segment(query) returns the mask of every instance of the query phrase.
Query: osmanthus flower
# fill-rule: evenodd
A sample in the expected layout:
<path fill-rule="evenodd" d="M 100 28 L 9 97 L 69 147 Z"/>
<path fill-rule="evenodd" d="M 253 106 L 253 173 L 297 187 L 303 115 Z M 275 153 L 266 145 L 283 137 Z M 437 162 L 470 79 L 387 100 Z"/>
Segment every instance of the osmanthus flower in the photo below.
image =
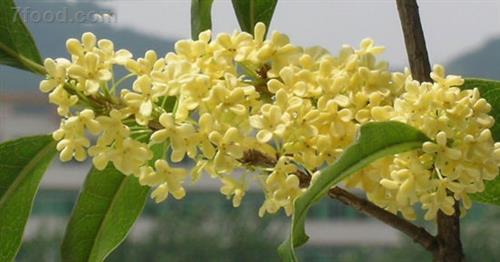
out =
<path fill-rule="evenodd" d="M 97 40 L 96 36 L 92 33 L 91 32 L 87 32 L 83 34 L 82 33 L 81 42 L 77 39 L 73 38 L 68 39 L 66 42 L 66 47 L 68 51 L 72 57 L 72 60 L 76 60 L 80 58 L 83 58 L 86 53 L 95 51 Z"/>
<path fill-rule="evenodd" d="M 101 57 L 96 53 L 92 52 L 88 52 L 82 57 L 78 59 L 78 64 L 72 64 L 68 69 L 68 75 L 78 80 L 77 90 L 82 91 L 86 94 L 92 95 L 97 93 L 102 83 L 111 80 L 112 76 L 110 69 L 106 65 L 106 61 L 102 61 Z"/>
<path fill-rule="evenodd" d="M 78 96 L 69 94 L 64 88 L 63 86 L 57 86 L 49 95 L 49 102 L 58 106 L 57 111 L 60 116 L 68 116 L 70 113 L 70 108 L 76 105 L 79 101 Z"/>
<path fill-rule="evenodd" d="M 287 215 L 290 215 L 293 210 L 293 201 L 302 193 L 303 189 L 300 188 L 298 178 L 294 173 L 298 172 L 297 167 L 290 162 L 291 159 L 287 157 L 280 157 L 274 169 L 262 183 L 266 196 L 266 201 L 260 209 L 258 215 L 262 217 L 266 213 L 276 213 L 279 208 L 283 207 Z"/>
<path fill-rule="evenodd" d="M 154 169 L 149 166 L 143 166 L 140 171 L 140 184 L 155 187 L 154 191 L 152 193 L 152 198 L 154 198 L 157 203 L 164 201 L 170 193 L 175 199 L 180 199 L 184 197 L 186 193 L 184 188 L 182 185 L 187 175 L 186 170 L 181 168 L 171 168 L 167 161 L 163 160 L 156 160 L 154 164 Z"/>
<path fill-rule="evenodd" d="M 137 122 L 145 126 L 152 115 L 154 107 L 154 103 L 158 101 L 158 98 L 164 96 L 166 91 L 166 86 L 161 84 L 155 83 L 152 80 L 148 75 L 142 75 L 135 80 L 133 84 L 133 92 L 126 90 L 122 90 L 121 95 L 124 102 L 130 107 L 137 110 L 134 110 L 136 119 Z"/>
<path fill-rule="evenodd" d="M 59 141 L 57 145 L 57 150 L 60 151 L 60 159 L 63 161 L 68 161 L 74 158 L 79 161 L 84 161 L 87 156 L 86 148 L 90 146 L 90 142 L 85 133 L 86 128 L 90 132 L 95 135 L 100 132 L 100 124 L 95 120 L 95 116 L 93 111 L 89 109 L 85 109 L 76 116 L 70 117 L 64 121 L 62 121 L 59 129 L 53 132 L 53 138 L 57 141 Z"/>
<path fill-rule="evenodd" d="M 209 139 L 210 133 L 221 128 L 218 128 L 214 118 L 211 114 L 205 113 L 199 117 L 198 122 L 198 131 L 197 136 L 199 140 L 198 146 L 201 151 L 206 158 L 211 159 L 215 156 L 216 149 Z"/>
<path fill-rule="evenodd" d="M 430 76 L 435 83 L 447 89 L 447 88 L 461 86 L 464 82 L 464 81 L 460 76 L 452 75 L 447 75 L 446 76 L 444 67 L 440 65 L 435 65 L 430 75 Z"/>
<path fill-rule="evenodd" d="M 143 58 L 139 58 L 136 60 L 130 58 L 126 61 L 124 65 L 126 69 L 137 76 L 148 75 L 153 71 L 154 71 L 155 67 L 159 69 L 165 66 L 164 59 L 158 59 L 157 53 L 153 50 L 149 50 L 145 52 L 145 53 Z"/>
<path fill-rule="evenodd" d="M 111 160 L 112 163 L 116 159 L 117 162 L 122 161 L 117 158 L 117 152 L 115 149 L 115 145 L 121 144 L 123 149 L 123 141 L 130 137 L 130 128 L 121 122 L 127 117 L 117 110 L 112 110 L 109 114 L 109 116 L 100 116 L 95 119 L 99 122 L 101 128 L 101 132 L 95 145 L 90 147 L 88 151 L 89 155 L 93 157 L 93 165 L 99 170 L 103 170 Z"/>
<path fill-rule="evenodd" d="M 216 82 L 210 91 L 208 96 L 204 101 L 207 107 L 207 110 L 210 110 L 212 114 L 219 114 L 222 118 L 241 117 L 245 117 L 248 112 L 248 96 L 253 98 L 256 96 L 251 94 L 256 93 L 252 86 L 248 89 L 235 77 L 229 74 L 226 74 L 224 80 L 218 81 Z"/>
<path fill-rule="evenodd" d="M 110 64 L 107 66 L 111 66 L 114 64 L 120 65 L 124 65 L 132 58 L 132 54 L 128 50 L 122 49 L 115 51 L 114 49 L 114 45 L 112 41 L 107 39 L 102 39 L 97 42 L 98 49 L 97 52 L 103 61 L 104 61 Z"/>
<path fill-rule="evenodd" d="M 245 49 L 247 52 L 246 57 L 240 57 L 241 61 L 248 61 L 253 64 L 260 65 L 267 63 L 270 65 L 270 69 L 267 73 L 267 77 L 276 77 L 282 68 L 290 64 L 296 63 L 300 54 L 300 48 L 293 46 L 290 42 L 288 36 L 285 35 L 279 32 L 272 32 L 271 38 L 265 42 L 264 39 L 266 30 L 265 25 L 261 23 L 257 23 L 254 30 L 254 37 L 253 46 Z"/>
<path fill-rule="evenodd" d="M 180 162 L 184 157 L 186 153 L 194 158 L 196 154 L 196 144 L 192 143 L 197 140 L 193 140 L 195 133 L 194 127 L 190 124 L 186 123 L 177 124 L 176 121 L 171 113 L 164 113 L 160 116 L 159 121 L 163 128 L 155 132 L 151 135 L 150 140 L 152 144 L 156 144 L 165 142 L 168 139 L 170 142 L 172 149 L 171 160 L 174 162 Z"/>
<path fill-rule="evenodd" d="M 111 111 L 110 110 L 109 115 L 103 116 L 99 116 L 95 119 L 100 123 L 102 132 L 99 137 L 97 141 L 97 145 L 102 145 L 107 146 L 113 143 L 113 141 L 119 139 L 127 137 L 130 135 L 130 128 L 122 122 L 128 117 L 120 111 L 115 109 Z"/>
<path fill-rule="evenodd" d="M 230 176 L 222 176 L 221 181 L 223 185 L 220 189 L 220 192 L 225 195 L 229 200 L 232 196 L 232 202 L 234 207 L 239 207 L 244 196 L 247 188 L 247 184 L 244 180 L 244 178 L 240 179 L 239 181 L 236 179 Z"/>
<path fill-rule="evenodd" d="M 192 182 L 194 183 L 198 182 L 201 177 L 202 177 L 203 173 L 204 172 L 209 173 L 207 174 L 211 176 L 211 178 L 218 178 L 219 176 L 217 172 L 214 168 L 214 164 L 212 160 L 200 159 L 196 160 L 196 165 L 192 168 L 191 173 Z"/>
<path fill-rule="evenodd" d="M 422 147 L 423 151 L 427 153 L 434 154 L 434 153 L 438 156 L 444 159 L 436 159 L 436 165 L 446 165 L 446 160 L 459 160 L 462 156 L 462 152 L 457 149 L 451 148 L 447 146 L 448 142 L 447 136 L 445 132 L 441 131 L 436 136 L 436 143 L 430 142 L 425 142 Z"/>
<path fill-rule="evenodd" d="M 68 76 L 78 79 L 77 90 L 92 95 L 96 94 L 100 87 L 101 83 L 111 80 L 112 76 L 111 69 L 111 65 L 117 62 L 124 62 L 125 58 L 120 57 L 117 61 L 114 55 L 109 55 L 110 49 L 109 43 L 99 45 L 106 50 L 101 50 L 96 46 L 97 40 L 95 35 L 91 33 L 83 33 L 81 42 L 76 39 L 67 39 L 66 46 L 69 52 L 72 56 L 73 63 L 68 67 Z M 126 53 L 126 51 L 122 51 L 121 54 Z"/>
<path fill-rule="evenodd" d="M 279 76 L 281 80 L 273 79 L 268 82 L 268 87 L 270 92 L 275 93 L 279 90 L 283 89 L 290 93 L 300 97 L 315 97 L 319 96 L 322 92 L 321 88 L 317 84 L 311 72 L 307 70 L 301 70 L 300 68 L 292 66 L 287 66 L 279 71 Z"/>
<path fill-rule="evenodd" d="M 166 54 L 166 56 L 164 61 L 158 62 L 157 66 L 154 67 L 150 74 L 153 81 L 162 84 L 166 86 L 166 95 L 171 96 L 179 96 L 181 87 L 186 83 L 184 82 L 192 79 L 193 75 L 199 73 L 199 68 L 192 64 L 182 59 L 178 56 L 172 53 Z M 165 62 L 165 66 L 161 67 L 161 66 Z"/>
<path fill-rule="evenodd" d="M 366 38 L 362 40 L 360 44 L 360 49 L 355 52 L 362 55 L 365 54 L 379 55 L 381 54 L 385 51 L 385 47 L 381 46 L 375 46 L 375 44 L 373 40 L 369 38 Z"/>
<path fill-rule="evenodd" d="M 209 140 L 217 147 L 217 151 L 214 157 L 214 161 L 216 172 L 227 173 L 232 171 L 236 165 L 237 161 L 236 160 L 242 158 L 244 153 L 243 142 L 243 137 L 237 129 L 232 126 L 223 133 L 217 132 L 219 131 L 214 131 L 209 134 Z"/>
<path fill-rule="evenodd" d="M 286 215 L 290 216 L 293 211 L 293 204 L 295 199 L 303 193 L 303 189 L 300 188 L 300 182 L 297 176 L 292 174 L 286 177 L 286 179 L 280 188 L 274 193 L 273 198 L 278 202 L 280 206 L 284 208 Z"/>
<path fill-rule="evenodd" d="M 217 59 L 221 58 L 233 60 L 238 61 L 243 61 L 246 55 L 246 51 L 251 50 L 252 40 L 253 42 L 253 36 L 245 32 L 239 32 L 235 31 L 233 34 L 223 33 L 217 34 L 215 41 L 211 42 L 216 45 L 214 52 L 214 58 Z"/>
<path fill-rule="evenodd" d="M 207 30 L 199 34 L 198 40 L 193 40 L 189 39 L 181 40 L 175 43 L 175 53 L 189 61 L 198 61 L 199 58 L 207 52 L 208 45 L 211 38 L 211 31 Z"/>
<path fill-rule="evenodd" d="M 395 108 L 393 119 L 405 122 L 420 129 L 428 135 L 434 141 L 424 143 L 421 150 L 416 151 L 412 157 L 412 165 L 402 165 L 404 154 L 395 156 L 390 178 L 386 177 L 379 180 L 383 187 L 384 195 L 391 200 L 383 202 L 373 196 L 368 188 L 363 188 L 368 194 L 369 199 L 382 206 L 394 212 L 400 211 L 409 218 L 415 218 L 414 214 L 405 214 L 407 209 L 420 202 L 426 211 L 425 219 L 434 219 L 439 209 L 446 214 L 452 214 L 455 201 L 462 201 L 465 210 L 471 206 L 468 194 L 484 190 L 484 180 L 492 180 L 498 173 L 499 162 L 496 153 L 497 147 L 492 138 L 490 128 L 494 121 L 487 113 L 491 108 L 479 95 L 477 90 L 460 90 L 456 85 L 462 84 L 463 80 L 457 76 L 444 77 L 444 69 L 440 66 L 435 66 L 433 73 L 434 83 L 420 83 L 413 81 L 409 75 L 405 83 L 405 92 L 394 101 Z"/>
<path fill-rule="evenodd" d="M 354 116 L 352 111 L 347 108 L 341 108 L 338 102 L 334 99 L 325 99 L 322 96 L 318 101 L 317 105 L 319 112 L 317 123 L 318 128 L 322 128 L 321 132 L 327 134 L 336 138 L 340 138 L 348 135 L 349 128 L 346 126 L 352 124 L 352 120 Z"/>
<path fill-rule="evenodd" d="M 289 117 L 287 113 L 283 114 L 280 107 L 276 105 L 266 104 L 261 107 L 261 115 L 254 115 L 250 117 L 250 122 L 251 126 L 259 130 L 256 136 L 257 140 L 262 143 L 265 143 L 272 139 L 275 134 L 278 137 L 282 137 L 289 121 Z"/>
<path fill-rule="evenodd" d="M 68 59 L 60 58 L 54 60 L 50 58 L 46 58 L 44 62 L 44 67 L 47 72 L 47 79 L 41 81 L 39 87 L 42 92 L 47 93 L 51 91 L 57 87 L 65 85 L 66 79 L 66 71 L 71 63 Z"/>
<path fill-rule="evenodd" d="M 302 98 L 293 95 L 288 93 L 286 90 L 280 89 L 282 90 L 277 91 L 274 97 L 274 104 L 278 106 L 283 110 L 281 111 L 287 111 L 294 112 L 300 107 L 303 105 L 304 101 Z M 270 80 L 268 83 L 271 82 Z"/>
<path fill-rule="evenodd" d="M 116 140 L 112 147 L 108 150 L 109 154 L 109 160 L 113 162 L 113 164 L 117 170 L 121 171 L 124 175 L 130 175 L 137 174 L 142 166 L 144 166 L 153 156 L 152 152 L 145 143 L 142 143 L 129 137 L 122 140 L 120 139 Z"/>
<path fill-rule="evenodd" d="M 290 118 L 287 130 L 284 135 L 286 143 L 295 144 L 299 138 L 307 139 L 316 137 L 318 134 L 318 128 L 317 126 L 320 114 L 320 111 L 316 107 L 312 105 L 310 100 L 305 100 L 301 105 L 293 109 L 289 108 L 287 111 L 290 116 Z"/>
<path fill-rule="evenodd" d="M 195 110 L 199 106 L 203 104 L 203 100 L 208 96 L 210 81 L 209 77 L 201 74 L 194 76 L 190 79 L 186 79 L 185 83 L 180 91 L 180 96 L 179 98 L 177 110 L 175 115 L 176 119 L 183 120 L 187 119 L 191 111 Z"/>
<path fill-rule="evenodd" d="M 152 195 L 156 202 L 164 201 L 169 194 L 180 200 L 186 193 L 182 184 L 188 175 L 195 182 L 206 173 L 222 182 L 221 193 L 232 199 L 234 206 L 239 206 L 251 181 L 257 181 L 266 196 L 258 214 L 275 213 L 282 208 L 289 216 L 293 210 L 293 202 L 307 189 L 301 175 L 316 177 L 319 169 L 334 162 L 354 140 L 360 126 L 365 123 L 390 120 L 403 122 L 423 131 L 431 140 L 416 150 L 380 159 L 344 181 L 345 186 L 363 189 L 369 200 L 381 207 L 410 219 L 416 219 L 415 207 L 420 206 L 426 211 L 425 218 L 432 221 L 440 210 L 446 214 L 453 214 L 455 202 L 460 202 L 464 211 L 471 207 L 470 194 L 484 190 L 484 181 L 494 179 L 498 174 L 500 159 L 500 143 L 494 143 L 490 129 L 494 123 L 490 106 L 477 89 L 460 90 L 463 80 L 460 76 L 447 76 L 442 66 L 436 65 L 431 74 L 432 82 L 415 82 L 408 71 L 391 73 L 387 62 L 376 60 L 384 48 L 367 39 L 362 40 L 359 49 L 344 45 L 336 55 L 319 47 L 307 48 L 294 45 L 286 35 L 275 31 L 265 40 L 265 24 L 257 23 L 253 36 L 245 32 L 221 33 L 213 37 L 210 31 L 201 33 L 198 40 L 182 40 L 177 42 L 174 51 L 162 56 L 149 49 L 142 58 L 132 59 L 132 53 L 122 49 L 116 51 L 112 41 L 104 39 L 99 40 L 91 33 L 83 34 L 81 40 L 69 39 L 66 44 L 71 59 L 47 59 L 44 63 L 48 77 L 40 83 L 41 92 L 49 93 L 49 101 L 57 105 L 61 121 L 60 128 L 53 133 L 62 160 L 84 160 L 89 154 L 95 167 L 101 170 L 111 165 L 124 174 L 138 176 L 140 183 L 154 188 Z M 169 148 L 169 159 L 153 159 L 151 146 L 162 143 Z M 192 171 L 170 166 L 169 162 L 179 162 L 187 156 L 196 162 Z M 130 74 L 114 81 L 113 75 L 116 68 L 125 68 Z M 238 178 L 232 171 L 245 172 L 243 178 Z M 125 88 L 129 77 L 134 81 L 131 87 Z M 120 95 L 114 95 L 117 88 L 122 89 Z"/>
<path fill-rule="evenodd" d="M 60 116 L 65 116 L 69 114 L 70 107 L 75 105 L 78 101 L 78 97 L 75 95 L 70 95 L 64 88 L 67 78 L 67 68 L 72 64 L 69 60 L 62 58 L 55 59 L 47 58 L 44 62 L 44 67 L 47 72 L 47 79 L 41 81 L 39 87 L 40 90 L 45 93 L 49 93 L 49 101 L 54 104 L 58 106 L 57 111 Z"/>
<path fill-rule="evenodd" d="M 446 185 L 445 181 L 434 181 L 436 185 L 437 189 L 436 191 L 422 195 L 420 199 L 422 203 L 422 207 L 427 210 L 424 216 L 425 220 L 431 220 L 435 219 L 438 211 L 440 210 L 447 215 L 453 215 L 455 211 L 454 207 L 455 199 L 447 194 Z"/>

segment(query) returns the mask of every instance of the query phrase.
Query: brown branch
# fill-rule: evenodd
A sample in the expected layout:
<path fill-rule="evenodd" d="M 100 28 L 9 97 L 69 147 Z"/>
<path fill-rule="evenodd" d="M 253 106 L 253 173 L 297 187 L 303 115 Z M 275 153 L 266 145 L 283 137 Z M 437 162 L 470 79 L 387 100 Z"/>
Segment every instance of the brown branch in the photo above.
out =
<path fill-rule="evenodd" d="M 431 252 L 435 251 L 437 247 L 437 239 L 434 237 L 423 228 L 416 225 L 402 218 L 379 207 L 367 200 L 359 197 L 345 190 L 338 187 L 334 187 L 327 193 L 331 198 L 336 199 L 345 204 L 352 207 L 365 214 L 373 217 L 398 230 L 402 232 L 414 240 L 413 241 L 423 246 L 423 247 Z"/>
<path fill-rule="evenodd" d="M 160 130 L 164 128 L 158 120 L 152 120 L 148 122 L 148 128 L 152 130 L 152 131 L 156 131 Z"/>
<path fill-rule="evenodd" d="M 277 164 L 277 159 L 273 157 L 266 155 L 263 153 L 259 151 L 254 149 L 250 149 L 250 150 L 245 151 L 242 158 L 238 160 L 241 163 L 245 165 L 254 166 L 269 167 L 273 167 Z"/>
<path fill-rule="evenodd" d="M 400 19 L 405 41 L 406 48 L 411 71 L 414 80 L 431 82 L 430 74 L 431 70 L 428 55 L 426 47 L 425 39 L 421 23 L 416 0 L 396 0 Z"/>
<path fill-rule="evenodd" d="M 238 159 L 239 162 L 247 166 L 254 166 L 267 167 L 267 168 L 275 166 L 280 156 L 272 157 L 267 155 L 260 151 L 253 149 L 245 151 L 242 158 Z M 311 176 L 302 170 L 297 169 L 298 170 L 294 173 L 299 179 L 300 184 L 298 185 L 302 188 L 309 187 Z"/>
<path fill-rule="evenodd" d="M 438 211 L 437 218 L 437 224 L 438 230 L 437 239 L 439 247 L 438 251 L 434 255 L 435 261 L 457 262 L 465 260 L 464 259 L 463 249 L 460 237 L 460 215 L 459 202 L 455 202 L 455 212 L 452 216 L 448 216 L 441 211 Z"/>
<path fill-rule="evenodd" d="M 336 187 L 329 190 L 328 195 L 332 198 L 339 200 L 339 201 L 356 209 L 363 213 L 373 217 L 404 233 L 428 250 L 434 252 L 437 247 L 437 240 L 423 228 L 419 227 L 404 219 L 379 207 L 367 200 L 350 193 L 349 192 L 338 187 Z M 239 161 L 245 165 L 269 167 L 273 167 L 276 163 L 278 157 L 275 158 L 267 155 L 257 150 L 247 150 Z M 298 170 L 295 175 L 299 176 L 300 186 L 304 188 L 309 186 L 311 177 L 306 173 L 300 170 Z"/>
<path fill-rule="evenodd" d="M 416 0 L 396 0 L 398 10 L 404 35 L 406 48 L 413 78 L 419 81 L 431 81 L 430 76 L 431 70 L 423 31 L 420 19 Z M 460 237 L 459 204 L 455 202 L 455 214 L 450 217 L 439 211 L 437 217 L 438 233 L 436 237 L 438 242 L 438 248 L 433 253 L 435 261 L 446 262 L 450 261 L 459 262 L 464 260 L 463 250 Z"/>

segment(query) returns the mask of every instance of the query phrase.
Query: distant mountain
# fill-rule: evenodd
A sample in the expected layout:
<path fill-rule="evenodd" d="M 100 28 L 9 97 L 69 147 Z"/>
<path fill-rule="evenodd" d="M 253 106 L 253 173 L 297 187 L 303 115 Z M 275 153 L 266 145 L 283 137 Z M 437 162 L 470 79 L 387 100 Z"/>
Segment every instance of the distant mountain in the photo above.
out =
<path fill-rule="evenodd" d="M 158 52 L 159 55 L 163 55 L 168 51 L 172 50 L 174 43 L 173 39 L 161 38 L 125 28 L 116 28 L 112 22 L 106 23 L 93 23 L 89 20 L 87 23 L 65 22 L 53 22 L 41 21 L 36 17 L 37 13 L 41 15 L 50 12 L 54 13 L 59 12 L 67 13 L 68 20 L 73 18 L 75 13 L 79 11 L 88 14 L 92 12 L 112 12 L 112 10 L 104 8 L 92 2 L 84 1 L 75 2 L 53 1 L 36 1 L 29 0 L 25 1 L 17 1 L 18 6 L 26 19 L 27 25 L 31 31 L 36 41 L 42 57 L 69 57 L 65 47 L 65 43 L 68 38 L 80 38 L 81 34 L 88 31 L 93 32 L 99 38 L 106 38 L 112 40 L 115 44 L 115 49 L 124 48 L 129 50 L 137 57 L 142 57 L 145 51 L 152 49 Z M 19 91 L 24 92 L 32 90 L 37 90 L 39 82 L 41 78 L 33 74 L 20 70 L 0 65 L 0 92 L 9 91 L 7 92 Z"/>
<path fill-rule="evenodd" d="M 500 80 L 500 37 L 489 40 L 480 47 L 450 61 L 447 65 L 447 71 L 452 74 L 457 74 L 469 77 L 480 77 Z"/>

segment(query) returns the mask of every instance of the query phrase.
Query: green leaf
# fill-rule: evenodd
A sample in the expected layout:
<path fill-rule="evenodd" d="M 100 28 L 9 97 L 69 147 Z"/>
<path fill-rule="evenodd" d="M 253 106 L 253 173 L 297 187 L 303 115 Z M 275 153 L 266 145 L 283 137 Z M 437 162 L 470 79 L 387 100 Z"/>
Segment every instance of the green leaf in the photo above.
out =
<path fill-rule="evenodd" d="M 42 65 L 42 60 L 38 50 L 31 34 L 23 22 L 20 16 L 17 8 L 13 0 L 0 0 L 0 64 L 3 64 L 21 69 L 31 71 L 40 74 L 45 74 L 45 70 Z"/>
<path fill-rule="evenodd" d="M 232 0 L 233 7 L 238 20 L 240 26 L 242 30 L 247 32 L 253 34 L 255 25 L 256 23 L 261 22 L 266 25 L 266 30 L 268 30 L 275 9 L 277 4 L 277 0 Z"/>
<path fill-rule="evenodd" d="M 192 39 L 197 40 L 199 33 L 212 28 L 211 11 L 213 0 L 192 0 L 191 5 L 191 31 Z"/>
<path fill-rule="evenodd" d="M 492 131 L 492 135 L 495 141 L 500 141 L 500 81 L 493 80 L 479 79 L 465 79 L 465 83 L 461 88 L 468 89 L 478 88 L 480 92 L 481 97 L 485 98 L 489 103 L 492 107 L 492 111 L 490 113 L 495 119 L 495 123 L 491 130 Z M 476 201 L 488 204 L 500 205 L 500 175 L 492 181 L 485 181 L 485 189 L 483 192 L 474 194 L 471 195 L 472 199 Z"/>
<path fill-rule="evenodd" d="M 126 237 L 134 223 L 142 212 L 148 196 L 149 187 L 141 186 L 137 178 L 133 176 L 126 176 L 114 168 L 110 163 L 107 168 L 101 171 L 92 168 L 86 179 L 66 229 L 65 235 L 61 249 L 63 261 L 73 262 L 86 261 L 103 261 Z M 153 147 L 154 157 L 152 161 L 164 157 L 166 150 L 165 144 L 158 144 Z"/>
<path fill-rule="evenodd" d="M 421 147 L 422 143 L 429 140 L 423 133 L 416 129 L 400 122 L 388 121 L 389 122 L 369 123 L 361 126 L 358 138 L 355 143 L 348 147 L 338 160 L 332 165 L 322 170 L 320 174 L 305 193 L 296 200 L 294 204 L 294 210 L 290 236 L 279 248 L 280 255 L 284 261 L 297 261 L 295 254 L 294 248 L 304 244 L 308 239 L 304 226 L 307 212 L 312 205 L 326 195 L 330 188 L 331 188 L 350 175 L 360 170 L 374 161 L 385 156 L 400 153 Z"/>
<path fill-rule="evenodd" d="M 50 135 L 40 136 L 26 137 L 0 144 L 0 261 L 12 261 L 15 257 L 21 245 L 22 241 L 23 232 L 32 208 L 34 199 L 39 187 L 40 182 L 42 177 L 56 153 L 55 142 Z"/>

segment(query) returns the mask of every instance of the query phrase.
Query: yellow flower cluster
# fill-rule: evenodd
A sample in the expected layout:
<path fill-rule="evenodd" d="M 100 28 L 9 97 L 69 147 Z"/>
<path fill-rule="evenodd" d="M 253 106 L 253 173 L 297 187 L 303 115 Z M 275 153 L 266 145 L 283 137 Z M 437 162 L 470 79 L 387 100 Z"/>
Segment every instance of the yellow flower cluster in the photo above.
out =
<path fill-rule="evenodd" d="M 362 40 L 359 50 L 344 45 L 336 57 L 320 48 L 304 48 L 291 44 L 287 36 L 274 31 L 269 39 L 265 39 L 265 26 L 258 22 L 253 36 L 244 32 L 222 33 L 212 37 L 210 30 L 201 33 L 198 40 L 181 40 L 176 43 L 175 51 L 160 57 L 153 51 L 147 51 L 143 58 L 134 59 L 127 50 L 115 50 L 111 40 L 99 40 L 91 33 L 84 33 L 81 40 L 69 39 L 66 44 L 72 59 L 46 59 L 47 79 L 41 82 L 40 89 L 49 93 L 49 100 L 58 106 L 58 112 L 62 117 L 61 126 L 53 135 L 62 161 L 74 160 L 83 161 L 88 155 L 92 157 L 95 168 L 101 170 L 111 163 L 124 174 L 137 176 L 140 182 L 153 188 L 152 197 L 159 203 L 171 194 L 178 199 L 185 197 L 184 181 L 190 176 L 194 182 L 204 173 L 221 180 L 221 193 L 232 199 L 234 206 L 239 206 L 250 184 L 255 183 L 261 186 L 266 198 L 258 214 L 276 213 L 282 207 L 289 216 L 293 210 L 293 201 L 306 190 L 303 182 L 324 165 L 333 163 L 353 140 L 360 125 L 370 121 L 398 120 L 419 128 L 435 141 L 424 144 L 422 149 L 381 160 L 345 181 L 347 185 L 361 187 L 376 204 L 393 212 L 401 212 L 408 218 L 414 218 L 413 205 L 420 202 L 427 211 L 426 219 L 433 219 L 438 209 L 450 214 L 455 200 L 462 201 L 465 208 L 470 207 L 469 193 L 481 191 L 484 187 L 483 181 L 497 176 L 500 159 L 500 146 L 493 142 L 489 129 L 493 124 L 493 118 L 488 115 L 490 107 L 477 90 L 462 91 L 457 88 L 463 81 L 457 76 L 445 76 L 442 67 L 436 67 L 432 75 L 434 83 L 418 83 L 407 73 L 392 73 L 387 64 L 374 58 L 384 50 L 369 39 Z M 168 159 L 158 159 L 151 165 L 154 144 L 168 145 L 170 154 Z M 191 158 L 196 164 L 190 172 L 173 164 Z M 115 67 L 125 68 L 130 73 L 116 81 Z M 130 77 L 134 79 L 131 89 L 120 89 Z M 92 145 L 86 133 L 97 136 L 96 143 Z M 237 169 L 245 170 L 242 176 L 234 175 Z"/>
<path fill-rule="evenodd" d="M 419 202 L 426 211 L 425 219 L 433 220 L 439 210 L 448 215 L 453 214 L 455 201 L 461 201 L 464 211 L 470 208 L 472 203 L 469 194 L 484 191 L 484 180 L 491 180 L 498 176 L 500 159 L 500 143 L 494 143 L 490 129 L 494 123 L 494 119 L 489 114 L 491 107 L 484 98 L 481 98 L 478 90 L 461 90 L 457 87 L 463 84 L 463 79 L 457 76 L 445 76 L 444 68 L 438 65 L 434 67 L 431 77 L 434 83 L 420 83 L 407 77 L 404 84 L 404 92 L 394 100 L 394 106 L 385 113 L 390 119 L 404 122 L 421 130 L 435 142 L 425 142 L 421 150 L 400 154 L 393 157 L 384 159 L 348 180 L 347 184 L 352 186 L 357 185 L 367 192 L 368 198 L 375 203 L 393 212 L 400 211 L 407 219 L 414 219 L 416 215 L 413 206 Z"/>

